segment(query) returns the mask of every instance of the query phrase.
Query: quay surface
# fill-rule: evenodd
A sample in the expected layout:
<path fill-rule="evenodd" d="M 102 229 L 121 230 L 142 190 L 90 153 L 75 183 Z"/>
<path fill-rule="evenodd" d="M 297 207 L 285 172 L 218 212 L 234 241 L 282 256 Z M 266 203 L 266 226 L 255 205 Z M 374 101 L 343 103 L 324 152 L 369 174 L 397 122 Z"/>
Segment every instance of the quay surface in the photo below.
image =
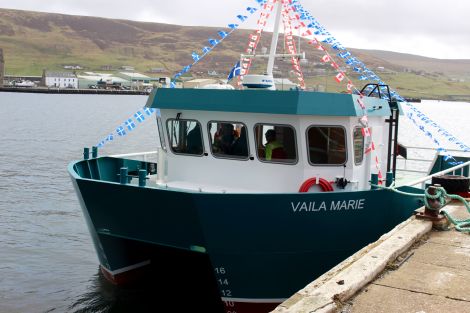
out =
<path fill-rule="evenodd" d="M 101 89 L 84 89 L 62 88 L 42 88 L 20 87 L 0 87 L 0 92 L 8 92 L 31 93 L 56 94 L 89 94 L 112 95 L 149 95 L 149 92 L 142 91 L 136 90 L 123 90 Z"/>
<path fill-rule="evenodd" d="M 470 234 L 457 232 L 453 227 L 446 231 L 433 230 L 432 222 L 412 217 L 375 242 L 359 251 L 302 289 L 275 309 L 274 313 L 297 312 L 326 313 L 332 312 L 351 313 L 410 312 L 415 313 L 470 312 Z M 453 202 L 444 207 L 454 216 L 461 219 L 469 218 L 466 208 L 459 202 Z"/>

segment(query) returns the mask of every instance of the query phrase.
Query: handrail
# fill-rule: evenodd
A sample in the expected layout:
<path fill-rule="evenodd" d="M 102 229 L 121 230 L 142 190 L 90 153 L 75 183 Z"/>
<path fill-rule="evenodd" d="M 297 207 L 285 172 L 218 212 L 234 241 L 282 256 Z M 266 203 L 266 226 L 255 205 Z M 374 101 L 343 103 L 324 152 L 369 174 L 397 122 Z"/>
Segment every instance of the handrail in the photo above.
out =
<path fill-rule="evenodd" d="M 133 153 L 123 154 L 110 155 L 110 157 L 122 158 L 125 157 L 144 156 L 150 155 L 154 154 L 156 155 L 158 154 L 158 150 L 154 151 L 142 152 Z"/>
<path fill-rule="evenodd" d="M 409 182 L 401 184 L 400 186 L 413 186 L 418 184 L 423 183 L 429 180 L 433 177 L 449 173 L 462 168 L 466 166 L 470 166 L 470 161 L 466 161 L 468 162 L 463 163 L 445 170 L 441 171 L 425 177 Z"/>
<path fill-rule="evenodd" d="M 437 149 L 435 148 L 428 147 L 412 146 L 407 146 L 409 145 L 403 147 L 413 149 L 426 150 L 437 151 Z M 452 152 L 462 152 L 462 150 L 456 149 L 446 149 L 447 151 Z"/>

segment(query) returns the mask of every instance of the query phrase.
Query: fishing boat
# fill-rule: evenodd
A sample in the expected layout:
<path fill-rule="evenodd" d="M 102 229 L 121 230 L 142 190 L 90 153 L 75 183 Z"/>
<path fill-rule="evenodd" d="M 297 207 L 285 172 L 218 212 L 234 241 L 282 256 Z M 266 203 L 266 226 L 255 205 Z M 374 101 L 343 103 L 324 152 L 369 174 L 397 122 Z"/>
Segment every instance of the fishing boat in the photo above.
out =
<path fill-rule="evenodd" d="M 385 100 L 380 94 L 387 86 L 369 85 L 370 94 L 309 92 L 298 88 L 286 91 L 275 90 L 272 73 L 276 52 L 278 28 L 275 28 L 266 74 L 244 76 L 239 89 L 202 89 L 158 88 L 149 95 L 146 108 L 155 109 L 159 135 L 157 163 L 123 157 L 98 157 L 95 148 L 91 159 L 87 148 L 83 160 L 72 162 L 68 168 L 105 277 L 117 285 L 154 275 L 154 282 L 170 290 L 182 300 L 177 304 L 189 308 L 206 308 L 211 300 L 215 309 L 224 312 L 268 312 L 311 281 L 409 217 L 422 203 L 420 197 L 407 196 L 378 188 L 380 184 L 391 185 L 396 166 L 398 122 L 401 106 L 388 94 Z M 283 2 L 278 2 L 276 22 L 278 26 Z M 402 187 L 402 191 L 417 191 L 411 187 Z M 364 111 L 368 118 L 364 126 Z"/>

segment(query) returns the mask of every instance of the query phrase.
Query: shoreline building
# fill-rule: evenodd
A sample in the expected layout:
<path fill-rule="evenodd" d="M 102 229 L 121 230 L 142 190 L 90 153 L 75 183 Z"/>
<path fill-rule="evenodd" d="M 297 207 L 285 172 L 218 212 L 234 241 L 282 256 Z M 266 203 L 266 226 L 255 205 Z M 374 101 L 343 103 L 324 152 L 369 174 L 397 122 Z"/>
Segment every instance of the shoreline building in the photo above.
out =
<path fill-rule="evenodd" d="M 128 86 L 130 89 L 130 82 L 122 78 L 118 77 L 113 74 L 109 73 L 85 72 L 78 75 L 79 83 L 79 88 L 84 89 L 94 88 L 98 88 L 99 84 L 104 82 L 105 85 Z"/>
<path fill-rule="evenodd" d="M 47 87 L 58 88 L 69 88 L 78 89 L 78 80 L 77 76 L 73 73 L 69 72 L 55 72 L 43 71 L 43 79 L 44 85 Z"/>
<path fill-rule="evenodd" d="M 120 72 L 115 75 L 129 82 L 132 89 L 141 90 L 149 87 L 153 87 L 155 85 L 159 83 L 159 78 L 151 77 L 148 76 L 140 73 L 134 72 Z"/>
<path fill-rule="evenodd" d="M 3 50 L 4 49 L 0 48 L 0 87 L 3 87 L 4 83 L 4 65 Z"/>

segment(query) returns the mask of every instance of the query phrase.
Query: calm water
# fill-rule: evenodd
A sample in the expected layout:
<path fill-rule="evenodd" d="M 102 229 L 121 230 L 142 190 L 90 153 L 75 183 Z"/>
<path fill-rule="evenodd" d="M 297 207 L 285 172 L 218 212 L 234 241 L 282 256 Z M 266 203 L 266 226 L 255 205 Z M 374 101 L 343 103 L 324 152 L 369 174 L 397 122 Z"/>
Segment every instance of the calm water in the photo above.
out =
<path fill-rule="evenodd" d="M 94 145 L 146 103 L 146 96 L 55 95 L 0 93 L 0 312 L 137 312 L 150 311 L 157 312 L 153 288 L 117 288 L 105 281 L 99 272 L 98 263 L 81 211 L 77 198 L 66 170 L 67 164 L 72 160 L 81 158 L 83 147 Z M 417 105 L 421 110 L 437 120 L 449 131 L 469 144 L 470 135 L 470 103 L 425 102 Z M 107 154 L 155 150 L 157 131 L 154 120 L 148 120 L 129 135 L 106 146 L 101 152 Z M 409 145 L 432 146 L 403 117 L 400 129 L 401 142 Z"/>

